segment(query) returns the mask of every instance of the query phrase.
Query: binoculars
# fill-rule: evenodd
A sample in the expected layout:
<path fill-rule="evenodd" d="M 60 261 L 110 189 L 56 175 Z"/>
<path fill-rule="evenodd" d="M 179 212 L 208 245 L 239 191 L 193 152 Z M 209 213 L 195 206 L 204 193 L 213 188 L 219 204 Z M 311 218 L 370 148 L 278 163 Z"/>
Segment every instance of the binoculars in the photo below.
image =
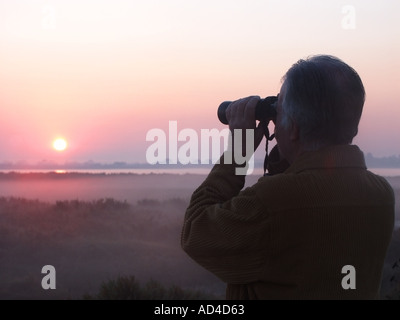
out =
<path fill-rule="evenodd" d="M 269 96 L 259 101 L 256 107 L 255 116 L 256 120 L 262 121 L 263 120 L 274 120 L 276 117 L 276 108 L 275 104 L 279 98 L 276 96 Z M 221 123 L 228 124 L 228 121 L 226 117 L 226 110 L 232 101 L 226 101 L 221 103 L 218 109 L 217 115 Z"/>

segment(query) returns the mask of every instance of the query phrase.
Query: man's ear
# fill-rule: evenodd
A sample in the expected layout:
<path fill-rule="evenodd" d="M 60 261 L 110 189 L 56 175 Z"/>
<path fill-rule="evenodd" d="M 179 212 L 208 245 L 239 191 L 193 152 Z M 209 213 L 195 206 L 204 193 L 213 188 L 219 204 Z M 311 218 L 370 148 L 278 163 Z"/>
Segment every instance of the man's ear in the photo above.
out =
<path fill-rule="evenodd" d="M 289 136 L 291 141 L 296 141 L 300 139 L 300 131 L 298 126 L 293 120 L 291 124 L 290 134 Z"/>

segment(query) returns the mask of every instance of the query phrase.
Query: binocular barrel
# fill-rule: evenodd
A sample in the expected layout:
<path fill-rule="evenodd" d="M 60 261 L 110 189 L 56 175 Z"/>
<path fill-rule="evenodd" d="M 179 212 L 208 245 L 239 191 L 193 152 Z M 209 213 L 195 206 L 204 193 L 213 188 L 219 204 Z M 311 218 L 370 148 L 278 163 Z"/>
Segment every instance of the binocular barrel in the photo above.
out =
<path fill-rule="evenodd" d="M 275 119 L 276 115 L 275 104 L 278 100 L 277 96 L 269 96 L 259 101 L 256 107 L 255 116 L 256 120 L 262 121 L 263 120 L 270 120 Z M 220 122 L 227 125 L 228 121 L 226 117 L 226 110 L 232 101 L 226 101 L 221 103 L 219 107 L 217 112 L 218 118 Z"/>

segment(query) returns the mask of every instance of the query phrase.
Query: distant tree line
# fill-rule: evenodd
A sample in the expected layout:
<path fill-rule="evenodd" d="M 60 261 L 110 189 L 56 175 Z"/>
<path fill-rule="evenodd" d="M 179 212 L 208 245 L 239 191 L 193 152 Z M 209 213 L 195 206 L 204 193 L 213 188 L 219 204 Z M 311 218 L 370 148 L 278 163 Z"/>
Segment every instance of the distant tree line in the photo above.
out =
<path fill-rule="evenodd" d="M 165 164 L 159 164 L 153 165 L 146 163 L 131 163 L 119 161 L 110 163 L 105 163 L 92 161 L 80 162 L 67 162 L 62 164 L 54 162 L 48 161 L 43 161 L 35 163 L 31 163 L 24 161 L 20 161 L 16 162 L 0 162 L 0 170 L 101 170 L 124 169 L 142 169 L 165 168 L 185 168 L 189 167 L 194 168 L 199 167 L 199 165 L 187 164 L 189 165 L 175 164 L 177 165 Z M 201 165 L 204 167 L 205 165 Z"/>
<path fill-rule="evenodd" d="M 378 158 L 379 157 L 374 157 L 371 153 L 367 153 L 365 156 L 366 162 L 368 167 L 375 168 L 400 168 L 400 155 L 395 156 L 395 155 L 390 156 L 386 157 L 382 157 Z"/>
<path fill-rule="evenodd" d="M 80 162 L 67 162 L 63 164 L 49 161 L 42 161 L 35 163 L 30 163 L 25 161 L 11 162 L 0 162 L 0 170 L 69 170 L 73 169 L 82 170 L 99 170 L 122 169 L 141 169 L 164 168 L 168 166 L 168 168 L 189 168 L 187 167 L 195 168 L 201 166 L 199 165 L 184 165 L 180 164 L 172 165 L 161 164 L 151 165 L 147 163 L 131 163 L 120 161 L 109 163 L 96 162 L 91 160 L 92 161 Z M 400 168 L 400 154 L 384 157 L 374 157 L 371 152 L 365 155 L 367 166 L 371 168 Z M 255 167 L 262 167 L 264 159 L 260 160 L 256 158 L 255 163 Z M 203 167 L 212 165 L 201 165 Z"/>

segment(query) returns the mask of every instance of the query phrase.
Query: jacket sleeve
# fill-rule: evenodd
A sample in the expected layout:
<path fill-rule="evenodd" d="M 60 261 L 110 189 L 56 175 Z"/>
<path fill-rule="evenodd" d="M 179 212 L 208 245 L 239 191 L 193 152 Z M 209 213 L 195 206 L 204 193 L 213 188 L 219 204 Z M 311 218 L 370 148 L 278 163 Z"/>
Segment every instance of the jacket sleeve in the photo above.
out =
<path fill-rule="evenodd" d="M 182 249 L 195 261 L 227 283 L 248 283 L 257 280 L 258 275 L 262 268 L 264 254 L 259 251 L 266 247 L 261 245 L 265 237 L 265 220 L 262 215 L 263 210 L 253 187 L 242 190 L 245 180 L 244 176 L 235 175 L 235 165 L 217 164 L 212 170 L 207 178 L 193 194 L 185 215 L 181 239 Z"/>

